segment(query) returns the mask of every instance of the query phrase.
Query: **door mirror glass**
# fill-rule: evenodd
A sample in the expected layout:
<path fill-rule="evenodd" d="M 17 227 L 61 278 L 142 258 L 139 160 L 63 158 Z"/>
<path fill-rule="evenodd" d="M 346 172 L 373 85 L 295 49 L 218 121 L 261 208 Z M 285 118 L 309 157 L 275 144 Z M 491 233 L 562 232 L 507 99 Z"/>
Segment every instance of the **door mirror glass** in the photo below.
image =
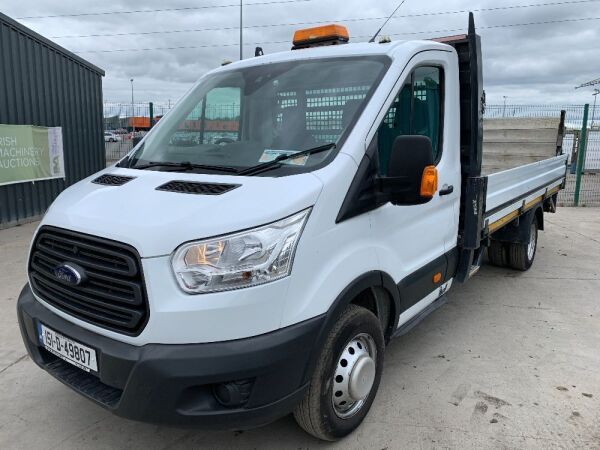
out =
<path fill-rule="evenodd" d="M 386 176 L 379 178 L 380 189 L 389 196 L 390 202 L 395 205 L 413 205 L 426 203 L 431 200 L 437 191 L 437 170 L 434 165 L 431 140 L 427 136 L 413 135 L 397 136 L 394 141 L 391 152 Z"/>

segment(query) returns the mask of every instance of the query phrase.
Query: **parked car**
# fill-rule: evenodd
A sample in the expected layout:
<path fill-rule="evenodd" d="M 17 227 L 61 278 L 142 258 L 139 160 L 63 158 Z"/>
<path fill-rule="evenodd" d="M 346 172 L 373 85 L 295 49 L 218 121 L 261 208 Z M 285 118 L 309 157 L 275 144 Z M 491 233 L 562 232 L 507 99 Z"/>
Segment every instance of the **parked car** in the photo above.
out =
<path fill-rule="evenodd" d="M 405 333 L 443 303 L 452 283 L 465 282 L 478 272 L 486 247 L 494 264 L 527 271 L 536 256 L 538 231 L 544 228 L 544 213 L 555 211 L 557 195 L 566 180 L 566 158 L 553 140 L 538 149 L 545 157 L 486 175 L 482 174 L 484 97 L 482 87 L 481 48 L 471 15 L 468 34 L 440 40 L 349 44 L 347 32 L 339 25 L 302 31 L 294 37 L 294 50 L 228 64 L 206 75 L 148 135 L 143 145 L 114 165 L 62 192 L 43 219 L 33 239 L 28 264 L 29 280 L 18 299 L 18 316 L 23 339 L 34 362 L 75 391 L 120 416 L 142 421 L 232 429 L 260 426 L 293 412 L 299 426 L 320 439 L 335 441 L 361 425 L 375 398 L 382 375 L 385 349 L 390 340 Z M 217 143 L 203 135 L 206 112 L 239 103 L 239 128 Z M 178 127 L 198 110 L 199 139 L 192 148 Z M 501 154 L 521 152 L 518 143 Z"/>
<path fill-rule="evenodd" d="M 112 132 L 108 131 L 105 131 L 104 134 L 104 141 L 107 142 L 120 142 L 121 140 L 121 136 Z"/>

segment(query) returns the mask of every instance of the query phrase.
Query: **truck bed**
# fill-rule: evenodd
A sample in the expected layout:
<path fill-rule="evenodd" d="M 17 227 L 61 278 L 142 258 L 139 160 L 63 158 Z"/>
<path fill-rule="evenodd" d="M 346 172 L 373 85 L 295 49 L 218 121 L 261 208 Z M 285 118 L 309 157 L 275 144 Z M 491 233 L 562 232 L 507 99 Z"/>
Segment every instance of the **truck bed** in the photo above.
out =
<path fill-rule="evenodd" d="M 566 163 L 568 155 L 564 154 L 521 166 L 487 175 L 487 185 L 486 204 L 484 216 L 490 233 L 500 228 L 540 201 L 545 199 L 557 193 L 566 176 Z"/>
<path fill-rule="evenodd" d="M 545 117 L 525 118 L 521 117 L 499 118 L 487 118 L 483 120 L 483 153 L 481 173 L 487 175 L 521 166 L 553 157 L 557 155 L 562 144 L 562 135 L 561 116 Z"/>
<path fill-rule="evenodd" d="M 558 191 L 566 176 L 566 165 L 567 155 L 562 154 L 562 136 L 564 125 L 564 117 L 553 117 L 525 118 L 505 118 L 483 119 L 483 142 L 482 175 L 487 177 L 486 203 L 484 217 L 490 233 L 512 220 L 530 207 L 549 197 Z"/>

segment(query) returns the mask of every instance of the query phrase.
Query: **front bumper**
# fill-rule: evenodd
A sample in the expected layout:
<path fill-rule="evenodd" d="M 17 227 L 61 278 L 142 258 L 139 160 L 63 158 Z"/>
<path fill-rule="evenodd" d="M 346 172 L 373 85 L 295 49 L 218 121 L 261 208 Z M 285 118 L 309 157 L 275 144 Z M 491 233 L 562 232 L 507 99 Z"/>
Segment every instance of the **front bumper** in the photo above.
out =
<path fill-rule="evenodd" d="M 316 341 L 326 316 L 320 316 L 280 330 L 250 338 L 215 343 L 170 345 L 154 344 L 135 346 L 102 336 L 80 327 L 58 316 L 35 299 L 28 285 L 20 293 L 17 306 L 19 323 L 24 342 L 31 357 L 36 364 L 76 391 L 120 416 L 139 421 L 177 425 L 205 426 L 209 428 L 228 429 L 250 428 L 268 423 L 290 413 L 303 396 L 306 389 Z M 36 329 L 39 321 L 66 336 L 96 349 L 99 371 L 97 375 L 87 373 L 55 357 L 40 346 Z M 249 397 L 243 406 L 227 407 L 218 402 L 213 393 L 215 386 L 221 383 L 249 379 Z"/>

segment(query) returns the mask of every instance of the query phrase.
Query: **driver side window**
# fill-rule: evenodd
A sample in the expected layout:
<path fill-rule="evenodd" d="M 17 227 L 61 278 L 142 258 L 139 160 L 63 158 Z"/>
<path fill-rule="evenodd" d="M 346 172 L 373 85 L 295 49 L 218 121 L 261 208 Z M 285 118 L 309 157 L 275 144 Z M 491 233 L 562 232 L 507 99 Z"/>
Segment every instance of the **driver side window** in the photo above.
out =
<path fill-rule="evenodd" d="M 391 151 L 396 137 L 404 135 L 420 135 L 429 137 L 432 143 L 433 153 L 433 160 L 437 163 L 441 155 L 442 129 L 443 71 L 440 67 L 428 66 L 420 66 L 413 70 L 391 105 L 378 129 L 379 175 L 386 175 Z"/>

